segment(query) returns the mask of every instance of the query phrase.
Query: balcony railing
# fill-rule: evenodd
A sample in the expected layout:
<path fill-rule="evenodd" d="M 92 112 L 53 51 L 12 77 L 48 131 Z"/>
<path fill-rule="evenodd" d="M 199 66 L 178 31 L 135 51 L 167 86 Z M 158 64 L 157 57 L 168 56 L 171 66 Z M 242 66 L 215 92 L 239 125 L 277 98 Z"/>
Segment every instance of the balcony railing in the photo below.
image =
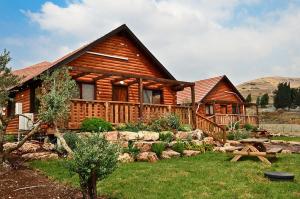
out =
<path fill-rule="evenodd" d="M 258 116 L 256 115 L 251 115 L 233 114 L 216 114 L 208 118 L 219 125 L 226 126 L 230 124 L 231 123 L 235 122 L 239 122 L 240 125 L 249 124 L 256 126 L 258 126 L 259 122 Z"/>

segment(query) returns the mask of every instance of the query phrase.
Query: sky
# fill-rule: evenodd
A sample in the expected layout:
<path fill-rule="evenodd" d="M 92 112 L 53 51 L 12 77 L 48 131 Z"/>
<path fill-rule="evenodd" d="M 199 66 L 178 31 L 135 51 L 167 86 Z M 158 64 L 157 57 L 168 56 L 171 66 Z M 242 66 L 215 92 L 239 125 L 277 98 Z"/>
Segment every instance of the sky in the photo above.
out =
<path fill-rule="evenodd" d="M 14 69 L 22 68 L 45 60 L 53 61 L 71 51 L 102 36 L 122 24 L 126 24 L 171 73 L 179 80 L 192 81 L 225 74 L 236 84 L 249 80 L 267 76 L 300 77 L 300 0 L 55 0 L 51 1 L 37 0 L 0 0 L 0 50 L 6 49 L 10 51 L 12 59 L 10 66 Z"/>

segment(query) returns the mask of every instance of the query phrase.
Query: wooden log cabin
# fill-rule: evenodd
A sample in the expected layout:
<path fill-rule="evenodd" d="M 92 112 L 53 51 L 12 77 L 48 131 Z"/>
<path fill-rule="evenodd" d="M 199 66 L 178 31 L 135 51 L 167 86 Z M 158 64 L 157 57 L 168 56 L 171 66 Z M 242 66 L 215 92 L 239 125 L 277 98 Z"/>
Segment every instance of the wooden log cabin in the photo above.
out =
<path fill-rule="evenodd" d="M 126 25 L 122 25 L 100 38 L 76 50 L 53 62 L 44 62 L 18 70 L 13 73 L 22 77 L 22 85 L 12 89 L 12 96 L 14 99 L 14 103 L 10 103 L 5 114 L 12 115 L 17 112 L 34 117 L 38 109 L 38 97 L 41 83 L 37 78 L 46 71 L 52 71 L 59 67 L 70 67 L 70 74 L 77 83 L 80 91 L 78 98 L 72 100 L 70 116 L 66 126 L 69 129 L 78 129 L 83 119 L 90 117 L 97 117 L 102 118 L 114 124 L 136 122 L 141 120 L 145 122 L 168 113 L 174 113 L 178 115 L 183 123 L 192 125 L 195 128 L 199 128 L 218 139 L 223 140 L 225 133 L 224 129 L 202 116 L 196 114 L 194 82 L 177 81 L 170 73 L 153 55 L 142 43 Z M 7 131 L 9 133 L 15 133 L 25 130 L 22 124 L 22 116 L 14 118 L 9 124 Z M 177 92 L 185 89 L 190 89 L 190 105 L 177 105 Z"/>
<path fill-rule="evenodd" d="M 257 107 L 255 107 L 255 112 L 251 114 L 247 114 L 247 109 L 257 105 L 246 103 L 246 101 L 239 91 L 231 82 L 226 75 L 220 76 L 211 78 L 197 81 L 195 83 L 196 113 L 201 115 L 214 122 L 222 126 L 226 126 L 230 124 L 230 123 L 239 122 L 241 126 L 247 123 L 253 125 L 258 126 L 258 116 Z M 185 88 L 183 91 L 178 92 L 177 96 L 178 98 L 178 104 L 186 104 L 190 103 L 191 92 Z"/>

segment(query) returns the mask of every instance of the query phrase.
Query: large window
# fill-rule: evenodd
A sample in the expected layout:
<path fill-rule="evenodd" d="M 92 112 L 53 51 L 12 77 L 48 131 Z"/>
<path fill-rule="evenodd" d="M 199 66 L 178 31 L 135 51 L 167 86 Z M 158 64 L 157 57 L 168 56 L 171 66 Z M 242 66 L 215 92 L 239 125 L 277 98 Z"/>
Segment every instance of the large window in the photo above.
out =
<path fill-rule="evenodd" d="M 95 85 L 93 84 L 81 83 L 79 84 L 80 92 L 80 97 L 81 99 L 90 100 L 95 100 Z"/>
<path fill-rule="evenodd" d="M 232 113 L 235 114 L 240 114 L 240 106 L 236 104 L 233 104 L 232 107 Z"/>
<path fill-rule="evenodd" d="M 144 89 L 143 92 L 143 101 L 144 103 L 157 104 L 161 104 L 162 102 L 162 91 L 160 90 L 156 90 Z"/>
<path fill-rule="evenodd" d="M 205 104 L 205 109 L 206 115 L 213 115 L 214 114 L 214 110 L 213 105 L 209 104 L 208 104 L 206 106 Z"/>

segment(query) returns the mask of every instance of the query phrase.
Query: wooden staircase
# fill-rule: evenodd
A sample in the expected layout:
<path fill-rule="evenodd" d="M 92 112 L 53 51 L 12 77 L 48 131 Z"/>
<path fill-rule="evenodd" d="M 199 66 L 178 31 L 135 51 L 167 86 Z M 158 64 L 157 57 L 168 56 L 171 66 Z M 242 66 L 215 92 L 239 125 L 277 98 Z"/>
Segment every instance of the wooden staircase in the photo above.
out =
<path fill-rule="evenodd" d="M 225 143 L 226 141 L 226 132 L 224 128 L 216 123 L 212 121 L 211 121 L 203 116 L 197 113 L 196 116 L 196 126 L 197 128 L 202 130 L 203 132 L 209 136 L 215 138 L 213 139 L 222 143 Z"/>

